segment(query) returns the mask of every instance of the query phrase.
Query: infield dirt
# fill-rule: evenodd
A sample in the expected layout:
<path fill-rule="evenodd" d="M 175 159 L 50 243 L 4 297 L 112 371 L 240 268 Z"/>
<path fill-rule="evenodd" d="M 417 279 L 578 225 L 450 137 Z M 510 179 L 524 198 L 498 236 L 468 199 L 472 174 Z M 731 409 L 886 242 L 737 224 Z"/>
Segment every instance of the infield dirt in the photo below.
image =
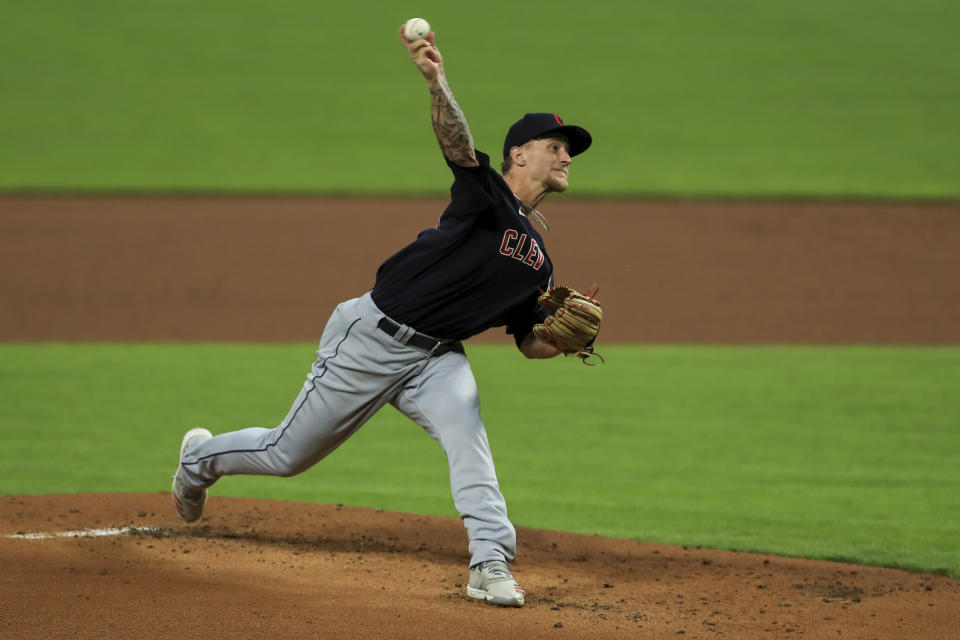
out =
<path fill-rule="evenodd" d="M 178 521 L 167 494 L 103 494 L 93 496 L 0 497 L 3 602 L 0 634 L 5 638 L 553 638 L 905 638 L 956 638 L 960 593 L 958 581 L 945 577 L 842 564 L 668 546 L 522 528 L 518 530 L 520 555 L 512 567 L 529 594 L 523 610 L 497 608 L 466 599 L 466 536 L 460 520 L 313 504 L 211 497 L 205 517 L 192 526 Z M 99 537 L 9 538 L 16 533 L 49 533 L 111 527 L 138 527 L 139 533 Z"/>
<path fill-rule="evenodd" d="M 162 477 L 155 495 L 0 496 L 0 636 L 7 638 L 294 638 L 667 638 L 956 638 L 960 632 L 960 581 L 942 576 L 824 562 L 676 547 L 520 528 L 516 576 L 528 591 L 528 604 L 520 611 L 491 607 L 465 599 L 466 536 L 459 520 L 332 506 L 211 497 L 205 517 L 193 526 L 177 520 Z M 960 344 L 960 207 L 953 205 L 653 202 L 560 200 L 545 211 L 553 224 L 545 239 L 559 279 L 579 288 L 598 282 L 606 313 L 602 342 Z M 333 305 L 371 287 L 378 263 L 436 221 L 442 201 L 281 198 L 0 197 L 0 340 L 316 340 Z M 37 538 L 10 535 L 134 527 L 123 535 Z M 477 337 L 477 341 L 504 341 L 502 330 Z"/>
<path fill-rule="evenodd" d="M 960 205 L 929 205 L 760 202 L 653 202 L 559 199 L 545 210 L 552 229 L 542 234 L 558 280 L 582 290 L 597 282 L 606 313 L 600 342 L 960 344 Z M 371 288 L 379 263 L 437 221 L 445 200 L 395 200 L 206 197 L 0 197 L 0 288 L 5 311 L 0 316 L 0 340 L 214 340 L 316 341 L 334 305 Z M 504 340 L 503 329 L 494 329 L 475 340 Z"/>

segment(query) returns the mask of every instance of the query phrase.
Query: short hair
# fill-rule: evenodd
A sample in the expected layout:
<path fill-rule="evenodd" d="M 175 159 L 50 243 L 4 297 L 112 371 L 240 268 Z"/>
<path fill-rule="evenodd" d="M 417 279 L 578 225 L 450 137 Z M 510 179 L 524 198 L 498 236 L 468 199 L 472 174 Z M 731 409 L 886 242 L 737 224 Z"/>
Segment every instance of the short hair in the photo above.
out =
<path fill-rule="evenodd" d="M 506 175 L 512 168 L 514 163 L 513 162 L 512 157 L 509 153 L 504 160 L 501 165 L 501 174 Z M 534 140 L 538 140 L 550 136 L 537 136 L 539 137 L 532 138 L 526 141 L 521 145 L 515 145 L 517 146 L 524 147 Z"/>
<path fill-rule="evenodd" d="M 531 141 L 554 138 L 567 139 L 566 135 L 558 135 L 554 132 L 548 132 L 544 134 L 530 139 L 526 141 L 521 145 L 517 145 L 515 146 L 526 147 Z M 501 165 L 501 175 L 506 175 L 512 169 L 513 163 L 512 156 L 508 154 Z"/>

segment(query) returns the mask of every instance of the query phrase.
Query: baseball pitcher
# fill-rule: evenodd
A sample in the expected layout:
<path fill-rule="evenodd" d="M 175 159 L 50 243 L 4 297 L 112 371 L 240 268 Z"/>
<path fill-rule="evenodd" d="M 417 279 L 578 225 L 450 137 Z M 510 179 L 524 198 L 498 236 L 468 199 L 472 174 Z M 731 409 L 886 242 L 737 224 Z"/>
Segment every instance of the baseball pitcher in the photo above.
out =
<path fill-rule="evenodd" d="M 284 420 L 276 428 L 250 428 L 214 436 L 204 428 L 190 429 L 183 438 L 171 491 L 178 514 L 189 523 L 201 518 L 208 488 L 224 475 L 253 474 L 288 476 L 303 472 L 332 452 L 388 402 L 437 439 L 448 459 L 452 496 L 468 534 L 470 556 L 467 596 L 503 606 L 523 606 L 525 594 L 507 566 L 516 553 L 516 537 L 498 481 L 480 410 L 477 387 L 461 341 L 492 327 L 504 326 L 527 358 L 551 358 L 561 353 L 591 360 L 602 312 L 592 290 L 583 295 L 567 287 L 553 287 L 553 265 L 533 221 L 547 226 L 537 207 L 549 193 L 566 191 L 572 158 L 589 148 L 592 136 L 581 127 L 565 124 L 557 114 L 530 112 L 509 128 L 504 141 L 502 175 L 491 167 L 489 156 L 476 149 L 463 113 L 449 87 L 434 32 L 409 42 L 400 29 L 401 41 L 429 88 L 433 127 L 442 153 L 453 175 L 451 198 L 436 227 L 424 231 L 380 266 L 373 289 L 336 307 L 325 327 L 311 372 Z"/>

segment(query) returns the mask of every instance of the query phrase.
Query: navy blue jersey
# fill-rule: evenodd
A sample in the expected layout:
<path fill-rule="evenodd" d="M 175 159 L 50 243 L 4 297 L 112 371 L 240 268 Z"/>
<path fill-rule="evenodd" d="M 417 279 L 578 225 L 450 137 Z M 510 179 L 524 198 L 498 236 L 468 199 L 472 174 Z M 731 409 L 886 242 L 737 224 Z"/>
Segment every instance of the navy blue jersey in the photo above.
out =
<path fill-rule="evenodd" d="M 454 175 L 450 202 L 435 228 L 422 231 L 416 240 L 385 261 L 379 268 L 372 294 L 373 300 L 386 315 L 423 333 L 443 340 L 462 340 L 493 327 L 505 325 L 519 343 L 535 324 L 547 316 L 536 303 L 540 290 L 549 287 L 553 269 L 540 236 L 520 210 L 516 199 L 506 182 L 490 165 L 489 156 L 477 151 L 478 167 L 462 167 L 447 161 Z"/>

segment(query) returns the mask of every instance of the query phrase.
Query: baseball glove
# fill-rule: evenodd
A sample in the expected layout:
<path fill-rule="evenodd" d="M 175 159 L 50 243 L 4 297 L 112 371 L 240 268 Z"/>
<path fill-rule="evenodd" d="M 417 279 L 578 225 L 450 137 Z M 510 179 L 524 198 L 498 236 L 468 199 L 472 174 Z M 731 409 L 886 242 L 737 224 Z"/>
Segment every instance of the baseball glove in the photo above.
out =
<path fill-rule="evenodd" d="M 538 305 L 550 314 L 543 323 L 533 326 L 533 332 L 538 339 L 553 346 L 566 355 L 574 355 L 580 358 L 584 364 L 592 366 L 588 359 L 594 355 L 604 363 L 604 358 L 593 350 L 593 345 L 598 333 L 603 314 L 600 302 L 594 297 L 598 290 L 594 285 L 585 295 L 569 287 L 561 285 L 550 288 L 538 298 Z"/>

